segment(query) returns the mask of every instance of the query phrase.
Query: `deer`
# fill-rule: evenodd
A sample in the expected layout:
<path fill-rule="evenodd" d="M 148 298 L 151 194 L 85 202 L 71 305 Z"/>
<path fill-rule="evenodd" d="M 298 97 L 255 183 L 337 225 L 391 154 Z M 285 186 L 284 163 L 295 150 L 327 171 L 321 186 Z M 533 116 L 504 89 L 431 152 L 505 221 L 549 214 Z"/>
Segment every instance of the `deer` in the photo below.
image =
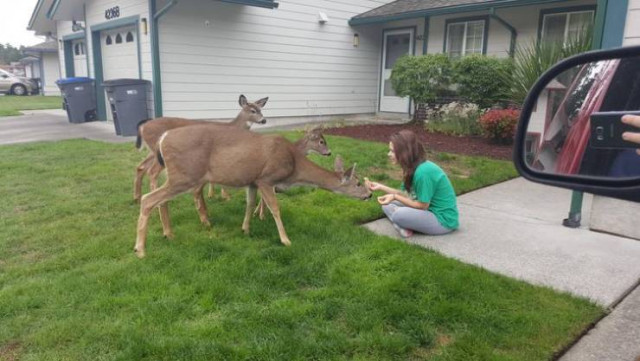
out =
<path fill-rule="evenodd" d="M 327 143 L 322 133 L 322 128 L 318 127 L 306 132 L 304 136 L 294 143 L 294 146 L 300 154 L 308 155 L 312 153 L 316 153 L 325 156 L 330 156 L 331 152 L 327 145 Z M 258 216 L 260 220 L 264 220 L 264 203 L 261 198 L 253 214 Z M 276 192 L 280 192 L 284 190 L 284 187 L 280 186 L 275 187 Z"/>
<path fill-rule="evenodd" d="M 166 182 L 160 187 L 143 196 L 141 200 L 134 251 L 140 259 L 146 256 L 145 248 L 150 214 L 155 207 L 160 207 L 163 234 L 169 238 L 173 237 L 169 220 L 168 201 L 180 194 L 192 191 L 195 202 L 198 206 L 201 221 L 207 221 L 207 213 L 202 192 L 204 185 L 208 182 L 233 187 L 247 187 L 245 214 L 241 229 L 246 235 L 250 232 L 251 212 L 255 206 L 256 194 L 259 190 L 276 223 L 281 243 L 285 246 L 290 246 L 291 242 L 284 228 L 274 190 L 275 185 L 291 186 L 296 185 L 310 185 L 363 200 L 371 199 L 371 191 L 362 185 L 355 173 L 356 164 L 344 172 L 342 159 L 337 156 L 333 172 L 318 166 L 296 150 L 294 145 L 283 137 L 253 133 L 247 130 L 212 124 L 205 124 L 173 129 L 164 133 L 158 142 L 157 160 L 165 167 L 167 176 Z"/>
<path fill-rule="evenodd" d="M 151 189 L 158 189 L 157 179 L 163 168 L 157 163 L 156 159 L 157 143 L 163 133 L 169 130 L 186 126 L 197 125 L 210 122 L 203 120 L 191 120 L 182 118 L 164 117 L 163 117 L 140 123 L 138 127 L 138 135 L 136 141 L 136 148 L 141 149 L 143 144 L 150 151 L 148 155 L 144 160 L 140 162 L 136 168 L 136 176 L 134 180 L 134 201 L 139 202 L 141 197 L 142 181 L 145 174 L 149 174 Z M 254 123 L 261 124 L 265 124 L 266 120 L 261 111 L 268 101 L 268 97 L 263 98 L 253 103 L 248 102 L 244 95 L 240 95 L 239 102 L 241 109 L 237 116 L 229 123 L 216 123 L 238 128 L 249 129 Z M 230 197 L 223 187 L 221 190 L 221 196 L 228 200 Z M 211 183 L 208 197 L 213 197 L 213 191 L 214 187 Z"/>

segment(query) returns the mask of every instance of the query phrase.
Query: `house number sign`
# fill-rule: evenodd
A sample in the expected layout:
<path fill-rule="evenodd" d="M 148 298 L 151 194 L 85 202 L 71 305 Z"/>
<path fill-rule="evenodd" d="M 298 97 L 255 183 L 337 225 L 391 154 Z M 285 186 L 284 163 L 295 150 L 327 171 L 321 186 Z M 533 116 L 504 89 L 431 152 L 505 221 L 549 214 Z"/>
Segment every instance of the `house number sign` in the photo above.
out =
<path fill-rule="evenodd" d="M 116 6 L 105 10 L 105 18 L 108 20 L 120 17 L 120 10 L 119 6 Z"/>

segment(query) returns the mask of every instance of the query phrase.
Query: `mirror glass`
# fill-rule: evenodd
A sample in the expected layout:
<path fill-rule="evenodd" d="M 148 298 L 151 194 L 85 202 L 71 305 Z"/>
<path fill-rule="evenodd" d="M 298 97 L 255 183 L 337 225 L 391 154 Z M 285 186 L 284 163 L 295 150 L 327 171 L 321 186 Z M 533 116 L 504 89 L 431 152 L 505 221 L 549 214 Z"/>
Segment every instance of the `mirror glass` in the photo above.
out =
<path fill-rule="evenodd" d="M 632 177 L 640 177 L 640 144 L 622 141 L 622 133 L 626 131 L 640 132 L 640 128 L 636 128 L 621 122 L 622 114 L 634 114 L 640 116 L 640 56 L 620 59 L 612 59 L 583 64 L 565 71 L 549 82 L 539 95 L 533 110 L 528 119 L 526 139 L 523 145 L 525 161 L 528 167 L 541 172 L 568 175 L 581 175 L 607 178 Z"/>

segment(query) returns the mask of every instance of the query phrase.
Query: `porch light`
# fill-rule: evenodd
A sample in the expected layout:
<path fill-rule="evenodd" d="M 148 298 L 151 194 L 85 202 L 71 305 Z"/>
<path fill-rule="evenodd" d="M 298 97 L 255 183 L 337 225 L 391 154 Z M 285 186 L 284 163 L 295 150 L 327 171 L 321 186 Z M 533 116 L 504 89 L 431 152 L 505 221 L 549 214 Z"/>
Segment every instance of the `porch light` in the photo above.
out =
<path fill-rule="evenodd" d="M 354 47 L 358 47 L 360 42 L 359 39 L 359 34 L 355 33 L 354 34 L 353 41 L 353 45 Z"/>
<path fill-rule="evenodd" d="M 147 35 L 148 31 L 147 19 L 145 18 L 141 18 L 141 23 L 142 31 L 144 35 Z"/>

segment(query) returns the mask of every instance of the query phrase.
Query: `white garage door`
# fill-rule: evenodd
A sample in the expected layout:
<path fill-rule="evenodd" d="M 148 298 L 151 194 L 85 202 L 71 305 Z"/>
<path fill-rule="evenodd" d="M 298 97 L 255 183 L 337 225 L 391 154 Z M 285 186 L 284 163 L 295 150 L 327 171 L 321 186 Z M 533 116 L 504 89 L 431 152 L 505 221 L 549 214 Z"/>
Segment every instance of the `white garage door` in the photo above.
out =
<path fill-rule="evenodd" d="M 72 47 L 74 63 L 74 72 L 76 77 L 84 77 L 88 76 L 86 52 L 85 42 L 82 38 L 82 40 L 74 40 L 72 43 Z"/>
<path fill-rule="evenodd" d="M 130 78 L 139 79 L 138 41 L 135 25 L 125 27 L 107 30 L 101 32 L 101 46 L 103 73 L 103 80 L 109 80 L 123 78 Z M 106 100 L 107 118 L 112 121 L 112 116 L 107 98 Z"/>

